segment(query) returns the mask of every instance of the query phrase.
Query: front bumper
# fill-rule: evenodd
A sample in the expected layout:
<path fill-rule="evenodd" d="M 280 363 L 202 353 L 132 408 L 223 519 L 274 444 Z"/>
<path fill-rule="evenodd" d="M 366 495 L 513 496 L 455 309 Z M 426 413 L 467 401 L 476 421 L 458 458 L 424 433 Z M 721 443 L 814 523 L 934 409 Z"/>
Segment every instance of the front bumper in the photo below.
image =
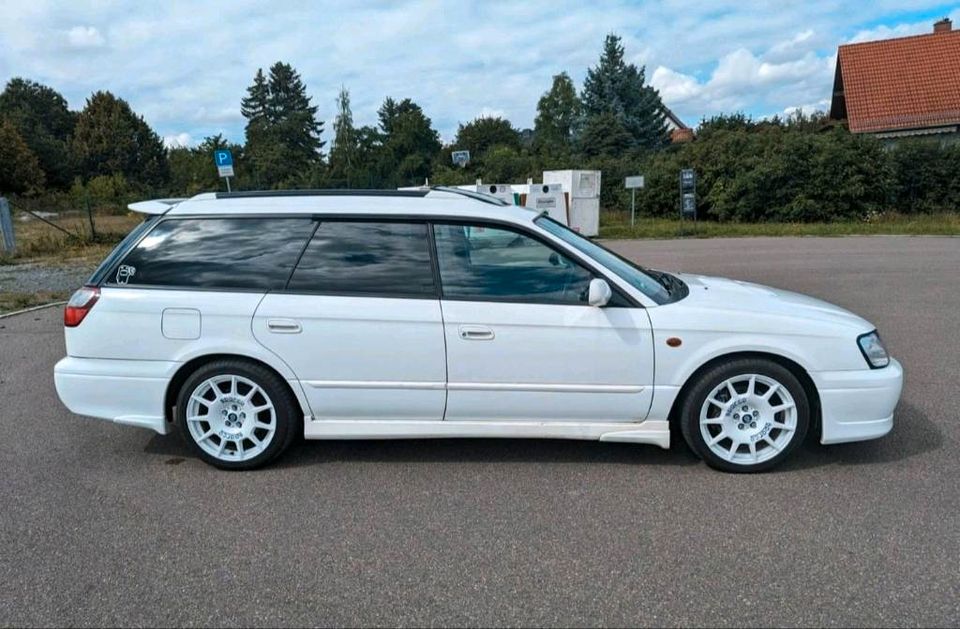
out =
<path fill-rule="evenodd" d="M 881 437 L 889 433 L 893 426 L 893 414 L 900 397 L 903 383 L 903 369 L 898 361 L 893 358 L 886 368 L 849 371 L 814 372 L 810 374 L 816 384 L 820 397 L 822 417 L 821 444 L 832 444 L 867 440 Z"/>
<path fill-rule="evenodd" d="M 68 357 L 59 361 L 55 367 L 54 376 L 57 393 L 64 405 L 72 412 L 80 415 L 109 420 L 119 424 L 148 428 L 160 434 L 167 434 L 169 430 L 164 414 L 163 406 L 168 384 L 179 363 L 160 361 L 93 359 Z"/>

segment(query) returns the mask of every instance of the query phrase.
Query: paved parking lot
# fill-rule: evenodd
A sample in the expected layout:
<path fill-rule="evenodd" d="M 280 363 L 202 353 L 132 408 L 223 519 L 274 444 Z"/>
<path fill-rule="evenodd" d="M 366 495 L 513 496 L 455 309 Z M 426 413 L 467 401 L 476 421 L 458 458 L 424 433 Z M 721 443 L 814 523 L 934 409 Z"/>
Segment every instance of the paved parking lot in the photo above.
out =
<path fill-rule="evenodd" d="M 473 625 L 957 625 L 960 621 L 960 238 L 871 237 L 617 242 L 615 248 L 653 267 L 732 276 L 806 292 L 852 309 L 876 323 L 908 377 L 894 433 L 880 441 L 828 447 L 809 445 L 786 467 L 767 475 L 733 476 L 710 471 L 678 444 L 669 452 L 646 446 L 606 443 L 496 440 L 300 443 L 273 467 L 254 473 L 221 473 L 193 458 L 176 438 L 76 417 L 59 405 L 52 382 L 52 366 L 64 353 L 59 308 L 0 319 L 0 625 L 354 625 L 358 624 Z"/>

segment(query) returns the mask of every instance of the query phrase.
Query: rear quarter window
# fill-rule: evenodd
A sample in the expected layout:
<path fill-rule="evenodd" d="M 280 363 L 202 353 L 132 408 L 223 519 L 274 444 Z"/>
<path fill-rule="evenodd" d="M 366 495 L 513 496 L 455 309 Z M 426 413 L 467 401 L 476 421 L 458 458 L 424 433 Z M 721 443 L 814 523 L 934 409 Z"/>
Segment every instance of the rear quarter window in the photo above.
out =
<path fill-rule="evenodd" d="M 170 218 L 160 222 L 104 277 L 107 286 L 146 286 L 221 289 L 269 290 L 283 288 L 312 230 L 313 224 L 309 218 Z"/>

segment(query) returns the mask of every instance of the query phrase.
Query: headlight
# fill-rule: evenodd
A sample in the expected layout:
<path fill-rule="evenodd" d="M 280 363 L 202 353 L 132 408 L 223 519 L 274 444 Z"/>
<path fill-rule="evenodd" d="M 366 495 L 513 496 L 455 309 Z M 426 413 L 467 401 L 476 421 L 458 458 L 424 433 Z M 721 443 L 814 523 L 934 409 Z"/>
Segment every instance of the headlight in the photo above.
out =
<path fill-rule="evenodd" d="M 877 332 L 874 331 L 869 333 L 859 336 L 857 340 L 860 349 L 871 368 L 883 368 L 890 364 L 890 357 Z"/>

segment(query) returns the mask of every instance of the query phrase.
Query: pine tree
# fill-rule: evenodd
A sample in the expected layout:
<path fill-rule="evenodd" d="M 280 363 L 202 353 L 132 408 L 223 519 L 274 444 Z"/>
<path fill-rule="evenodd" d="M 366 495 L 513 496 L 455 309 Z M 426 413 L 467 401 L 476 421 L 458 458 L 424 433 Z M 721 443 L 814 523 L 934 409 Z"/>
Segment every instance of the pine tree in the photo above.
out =
<path fill-rule="evenodd" d="M 665 121 L 665 110 L 658 92 L 650 86 L 645 84 L 645 68 L 625 63 L 624 50 L 620 37 L 609 33 L 605 39 L 604 48 L 597 66 L 588 70 L 582 93 L 583 108 L 587 123 L 593 118 L 604 114 L 615 116 L 631 138 L 630 148 L 659 148 L 667 142 L 668 132 Z M 609 126 L 609 120 L 603 124 Z"/>
<path fill-rule="evenodd" d="M 301 78 L 291 65 L 277 61 L 270 69 L 268 78 L 259 68 L 241 104 L 241 111 L 247 119 L 245 149 L 255 170 L 255 177 L 261 186 L 277 187 L 296 183 L 310 176 L 322 163 L 322 148 L 325 143 L 320 140 L 324 123 L 316 119 L 317 107 L 312 105 Z"/>
<path fill-rule="evenodd" d="M 254 78 L 254 82 L 247 90 L 247 96 L 241 100 L 241 113 L 248 120 L 247 127 L 248 134 L 251 125 L 266 124 L 268 120 L 269 88 L 262 69 L 258 69 Z"/>
<path fill-rule="evenodd" d="M 551 88 L 542 95 L 537 105 L 537 115 L 535 119 L 534 140 L 537 150 L 567 150 L 576 134 L 580 121 L 582 107 L 572 80 L 565 71 L 554 76 Z"/>
<path fill-rule="evenodd" d="M 342 85 L 337 100 L 337 108 L 338 112 L 334 122 L 334 131 L 335 135 L 330 154 L 330 177 L 336 185 L 343 183 L 348 187 L 354 186 L 353 177 L 357 154 L 357 131 L 354 127 L 349 92 Z"/>

